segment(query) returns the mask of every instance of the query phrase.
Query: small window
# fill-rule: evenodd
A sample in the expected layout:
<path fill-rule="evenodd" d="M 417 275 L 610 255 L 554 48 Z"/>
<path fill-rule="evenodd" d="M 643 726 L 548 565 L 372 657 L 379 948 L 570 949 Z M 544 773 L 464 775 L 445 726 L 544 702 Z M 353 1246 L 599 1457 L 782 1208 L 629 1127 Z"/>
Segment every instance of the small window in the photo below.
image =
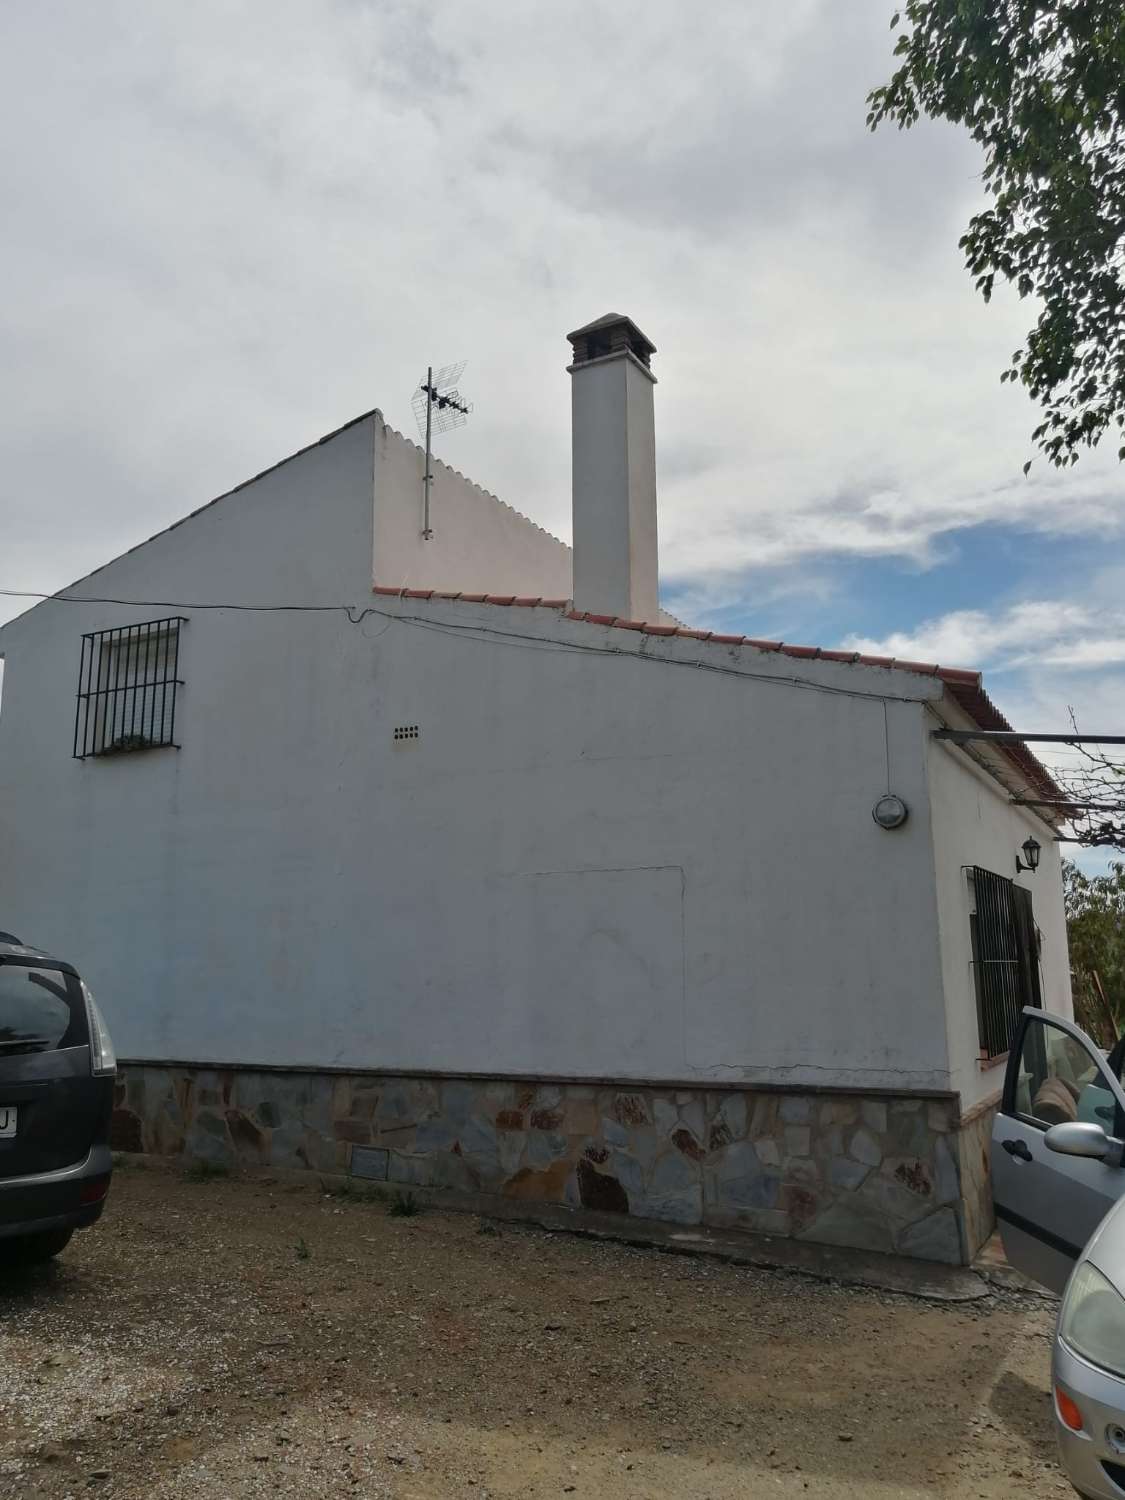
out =
<path fill-rule="evenodd" d="M 1039 966 L 1039 938 L 1033 914 L 1031 893 L 1009 879 L 975 866 L 969 872 L 971 907 L 969 920 L 981 1056 L 988 1060 L 1007 1053 L 1023 1007 L 1042 1005 Z"/>
<path fill-rule="evenodd" d="M 88 634 L 83 639 L 75 723 L 74 756 L 80 759 L 176 745 L 176 704 L 179 679 L 179 641 L 182 616 Z"/>

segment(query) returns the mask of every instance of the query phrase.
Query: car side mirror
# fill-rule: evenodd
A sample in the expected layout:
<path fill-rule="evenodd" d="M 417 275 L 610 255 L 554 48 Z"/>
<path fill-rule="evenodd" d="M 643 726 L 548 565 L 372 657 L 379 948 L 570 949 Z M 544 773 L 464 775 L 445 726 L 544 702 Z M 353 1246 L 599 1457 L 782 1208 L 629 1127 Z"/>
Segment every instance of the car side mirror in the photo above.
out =
<path fill-rule="evenodd" d="M 1115 1144 L 1100 1125 L 1092 1122 L 1072 1121 L 1054 1125 L 1046 1132 L 1045 1143 L 1049 1149 L 1070 1156 L 1103 1160 L 1111 1153 Z"/>

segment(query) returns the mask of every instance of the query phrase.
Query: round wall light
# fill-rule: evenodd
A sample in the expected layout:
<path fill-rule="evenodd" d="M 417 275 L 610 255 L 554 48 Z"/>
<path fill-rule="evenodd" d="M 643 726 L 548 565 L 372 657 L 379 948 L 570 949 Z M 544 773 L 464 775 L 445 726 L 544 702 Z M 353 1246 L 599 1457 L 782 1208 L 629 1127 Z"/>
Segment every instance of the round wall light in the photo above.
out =
<path fill-rule="evenodd" d="M 908 818 L 908 810 L 904 801 L 896 795 L 888 793 L 878 799 L 872 810 L 873 819 L 883 830 L 893 830 L 903 825 Z"/>

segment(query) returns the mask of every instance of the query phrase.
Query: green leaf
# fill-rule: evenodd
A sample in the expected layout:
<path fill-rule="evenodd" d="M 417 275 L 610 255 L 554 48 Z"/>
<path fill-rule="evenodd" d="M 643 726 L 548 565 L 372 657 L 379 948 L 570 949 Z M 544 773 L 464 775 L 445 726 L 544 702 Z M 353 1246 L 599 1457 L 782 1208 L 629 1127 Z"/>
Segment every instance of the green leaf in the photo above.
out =
<path fill-rule="evenodd" d="M 906 130 L 921 117 L 956 124 L 980 147 L 983 155 L 981 182 L 989 203 L 971 218 L 959 245 L 981 299 L 988 303 L 999 277 L 1037 305 L 1037 318 L 1001 381 L 1020 380 L 1045 415 L 1032 440 L 1054 466 L 1071 466 L 1113 426 L 1125 429 L 1125 94 L 1125 7 L 1120 0 L 1036 0 L 1030 5 L 1004 0 L 910 0 L 892 13 L 891 27 L 905 26 L 894 42 L 895 71 L 887 83 L 869 94 L 867 122 L 873 131 L 887 120 Z"/>

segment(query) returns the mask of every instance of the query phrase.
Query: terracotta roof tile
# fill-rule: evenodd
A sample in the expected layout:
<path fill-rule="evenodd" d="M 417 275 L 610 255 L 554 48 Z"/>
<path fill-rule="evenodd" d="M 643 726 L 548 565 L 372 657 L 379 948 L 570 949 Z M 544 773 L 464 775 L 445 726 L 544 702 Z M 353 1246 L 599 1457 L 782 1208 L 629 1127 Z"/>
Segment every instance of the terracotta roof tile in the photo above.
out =
<path fill-rule="evenodd" d="M 605 614 L 575 611 L 569 600 L 494 594 L 413 589 L 376 585 L 373 591 L 380 596 L 427 600 L 434 598 L 448 601 L 509 607 L 552 609 L 570 620 L 666 637 L 672 636 L 724 645 L 743 645 L 762 651 L 780 653 L 796 659 L 821 660 L 899 670 L 940 678 L 948 682 L 979 688 L 981 674 L 969 669 L 945 668 L 936 665 L 850 651 L 825 649 L 695 629 L 677 625 L 630 620 Z"/>
<path fill-rule="evenodd" d="M 922 675 L 937 675 L 938 670 L 935 664 L 923 663 L 902 659 L 894 658 L 895 665 L 898 670 L 907 670 Z"/>
<path fill-rule="evenodd" d="M 783 643 L 779 648 L 781 653 L 791 657 L 803 659 L 815 659 L 820 656 L 820 648 L 790 645 Z"/>
<path fill-rule="evenodd" d="M 952 696 L 979 728 L 1006 731 L 1011 731 L 1013 727 L 1004 715 L 998 710 L 984 690 L 979 675 L 955 669 L 938 671 Z M 1060 801 L 1065 795 L 1048 771 L 1023 742 L 1009 742 L 1002 747 L 1004 751 L 1046 798 Z"/>

